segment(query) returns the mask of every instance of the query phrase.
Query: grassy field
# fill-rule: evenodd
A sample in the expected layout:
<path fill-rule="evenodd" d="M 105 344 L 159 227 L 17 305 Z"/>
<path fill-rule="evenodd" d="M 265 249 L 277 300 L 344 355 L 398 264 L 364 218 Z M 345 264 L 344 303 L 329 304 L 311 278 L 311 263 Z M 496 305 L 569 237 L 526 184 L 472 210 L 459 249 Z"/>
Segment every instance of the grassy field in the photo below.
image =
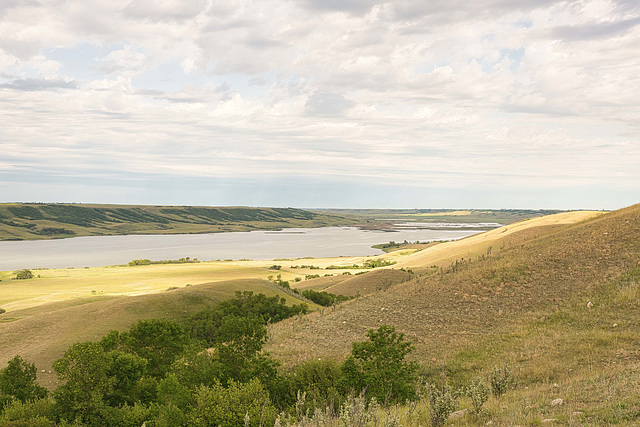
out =
<path fill-rule="evenodd" d="M 217 261 L 181 264 L 162 264 L 74 269 L 52 269 L 34 270 L 34 279 L 12 280 L 13 272 L 0 272 L 0 305 L 6 312 L 0 315 L 0 367 L 18 353 L 45 371 L 42 382 L 50 387 L 56 384 L 48 373 L 53 362 L 74 342 L 98 339 L 112 329 L 125 329 L 137 320 L 160 317 L 181 318 L 223 300 L 232 298 L 235 292 L 248 290 L 269 296 L 279 292 L 293 303 L 301 302 L 274 283 L 277 279 L 290 282 L 291 287 L 303 289 L 317 279 L 305 280 L 310 275 L 332 276 L 338 279 L 361 278 L 365 275 L 356 275 L 370 270 L 359 268 L 328 269 L 328 267 L 361 265 L 375 257 L 341 257 L 322 259 L 295 259 L 264 261 Z M 379 258 L 396 259 L 398 254 L 386 254 Z M 313 310 L 319 307 L 307 301 Z M 386 277 L 379 280 L 387 284 Z"/>
<path fill-rule="evenodd" d="M 211 207 L 173 206 L 95 205 L 83 204 L 31 204 L 1 203 L 0 208 L 0 240 L 24 240 L 62 238 L 95 235 L 152 234 L 182 234 L 261 230 L 271 230 L 295 227 L 314 227 L 352 225 L 358 221 L 350 218 L 290 208 Z"/>
<path fill-rule="evenodd" d="M 102 297 L 133 296 L 164 292 L 169 288 L 215 282 L 250 279 L 276 279 L 279 274 L 282 281 L 291 281 L 292 287 L 301 286 L 308 275 L 335 276 L 345 280 L 356 274 L 366 272 L 370 269 L 354 268 L 342 268 L 355 265 L 362 266 L 367 260 L 378 259 L 394 262 L 413 252 L 413 250 L 395 252 L 377 257 L 345 257 L 314 259 L 215 261 L 179 264 L 159 264 L 132 266 L 114 266 L 78 269 L 45 269 L 33 270 L 34 278 L 25 280 L 14 280 L 15 274 L 10 271 L 0 272 L 0 308 L 7 310 L 6 315 L 0 317 L 0 321 L 17 310 L 70 300 Z"/>

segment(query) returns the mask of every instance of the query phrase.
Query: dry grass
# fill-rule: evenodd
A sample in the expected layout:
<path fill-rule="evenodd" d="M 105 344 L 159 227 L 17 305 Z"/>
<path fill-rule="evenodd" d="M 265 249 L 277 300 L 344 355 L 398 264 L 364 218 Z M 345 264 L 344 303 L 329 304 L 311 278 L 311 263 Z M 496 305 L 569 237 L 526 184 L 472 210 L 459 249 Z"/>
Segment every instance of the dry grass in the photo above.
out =
<path fill-rule="evenodd" d="M 395 325 L 416 347 L 413 357 L 422 364 L 428 374 L 444 369 L 453 383 L 462 384 L 478 375 L 487 375 L 493 366 L 510 362 L 519 374 L 520 386 L 499 399 L 491 398 L 487 404 L 488 413 L 478 418 L 467 415 L 451 424 L 536 425 L 550 419 L 561 425 L 587 424 L 604 425 L 618 422 L 631 425 L 639 421 L 640 339 L 636 331 L 640 329 L 640 204 L 608 214 L 575 212 L 528 220 L 452 243 L 444 243 L 414 254 L 395 252 L 383 256 L 400 261 L 394 266 L 361 276 L 322 278 L 322 286 L 329 290 L 344 287 L 343 293 L 367 285 L 378 287 L 384 275 L 402 273 L 394 269 L 404 266 L 419 272 L 414 278 L 331 308 L 319 310 L 309 315 L 283 321 L 271 327 L 267 350 L 288 366 L 313 358 L 342 358 L 350 351 L 352 342 L 362 340 L 367 330 L 386 324 Z M 282 265 L 282 271 L 269 271 L 265 263 L 247 262 L 242 266 L 259 274 L 282 274 L 284 281 L 305 274 L 325 274 L 326 270 L 290 269 L 290 265 L 349 265 L 362 262 L 368 258 L 340 258 L 329 260 L 302 260 L 269 262 Z M 40 312 L 53 326 L 68 313 L 84 311 L 89 318 L 110 321 L 110 312 L 93 312 L 91 303 Z M 23 340 L 16 347 L 28 348 L 32 356 L 44 359 L 51 350 Z M 35 343 L 44 336 L 25 323 L 22 333 Z M 415 414 L 402 425 L 426 425 L 423 411 L 418 419 Z M 156 312 L 163 311 L 162 302 L 148 300 Z M 552 407 L 549 402 L 559 396 L 565 404 Z M 166 309 L 165 316 L 180 316 L 179 312 Z M 64 337 L 78 333 L 71 329 L 61 331 Z M 7 339 L 0 348 L 15 345 Z M 311 280 L 298 286 L 316 286 Z M 19 322 L 0 324 L 3 328 Z M 462 398 L 462 407 L 471 404 Z M 116 303 L 114 299 L 102 303 Z"/>
<path fill-rule="evenodd" d="M 604 214 L 597 211 L 575 211 L 528 219 L 456 241 L 442 243 L 414 254 L 403 260 L 397 267 L 404 267 L 417 270 L 434 265 L 441 266 L 446 265 L 453 260 L 463 258 L 468 259 L 489 251 L 493 253 L 506 248 L 501 244 L 507 236 L 520 233 L 526 230 L 530 233 L 535 233 L 542 235 L 551 228 L 580 222 Z"/>
<path fill-rule="evenodd" d="M 449 423 L 453 425 L 484 425 L 489 421 L 498 426 L 552 424 L 559 425 L 637 425 L 640 421 L 640 315 L 640 204 L 629 208 L 573 224 L 539 227 L 507 234 L 495 242 L 504 247 L 500 251 L 447 265 L 410 281 L 330 310 L 273 326 L 268 347 L 273 354 L 290 364 L 313 358 L 343 358 L 350 350 L 350 342 L 362 340 L 366 331 L 383 323 L 393 324 L 416 345 L 415 358 L 420 361 L 428 374 L 439 376 L 442 368 L 454 384 L 463 385 L 477 375 L 487 376 L 493 367 L 509 363 L 519 377 L 519 386 L 499 399 L 490 397 L 485 415 L 478 417 L 468 414 Z M 428 425 L 423 419 L 403 419 L 403 425 Z M 470 408 L 470 401 L 463 397 L 460 408 Z M 563 405 L 550 405 L 557 398 L 563 399 Z M 397 408 L 399 416 L 408 408 Z"/>
<path fill-rule="evenodd" d="M 538 310 L 552 312 L 578 299 L 584 302 L 595 285 L 609 280 L 638 262 L 640 252 L 638 206 L 626 210 L 603 215 L 582 223 L 553 228 L 535 228 L 539 235 L 526 231 L 525 239 L 514 231 L 491 240 L 496 245 L 506 244 L 502 250 L 459 263 L 457 268 L 448 264 L 441 275 L 439 268 L 427 270 L 414 280 L 391 287 L 385 291 L 361 298 L 333 312 L 295 324 L 276 325 L 273 329 L 274 340 L 269 346 L 276 356 L 281 349 L 294 348 L 299 355 L 287 355 L 295 360 L 346 354 L 352 341 L 361 339 L 366 331 L 383 323 L 393 324 L 417 345 L 416 357 L 421 360 L 442 360 L 455 351 L 459 351 L 505 324 L 510 327 L 527 320 Z M 467 246 L 472 237 L 455 243 Z"/>

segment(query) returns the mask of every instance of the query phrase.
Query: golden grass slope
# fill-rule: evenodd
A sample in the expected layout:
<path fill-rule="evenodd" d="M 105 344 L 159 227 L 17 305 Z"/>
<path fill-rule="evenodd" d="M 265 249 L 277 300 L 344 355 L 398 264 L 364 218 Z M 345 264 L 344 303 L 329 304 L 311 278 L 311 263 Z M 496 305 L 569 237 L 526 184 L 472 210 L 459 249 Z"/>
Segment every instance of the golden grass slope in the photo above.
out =
<path fill-rule="evenodd" d="M 276 279 L 279 274 L 281 279 L 292 283 L 297 278 L 303 280 L 306 275 L 315 274 L 341 275 L 345 272 L 355 273 L 362 272 L 362 269 L 326 269 L 331 266 L 350 266 L 354 264 L 360 265 L 367 260 L 379 257 L 340 257 L 320 259 L 276 260 L 213 261 L 182 264 L 159 264 L 136 266 L 117 266 L 75 269 L 49 269 L 33 270 L 36 278 L 25 280 L 12 280 L 13 272 L 8 271 L 0 272 L 0 307 L 10 312 L 21 309 L 70 300 L 102 296 L 131 296 L 162 292 L 171 287 L 183 287 L 187 285 L 224 281 L 248 279 Z M 402 258 L 401 252 L 383 255 L 378 258 L 392 260 Z M 302 265 L 312 265 L 321 269 L 294 268 Z M 275 265 L 280 266 L 280 270 L 270 269 Z"/>
<path fill-rule="evenodd" d="M 586 424 L 591 425 L 637 425 L 640 421 L 640 306 L 640 204 L 622 210 L 592 217 L 581 222 L 537 227 L 515 231 L 495 242 L 505 243 L 503 250 L 458 260 L 458 265 L 447 262 L 442 271 L 426 270 L 412 280 L 324 311 L 313 313 L 300 320 L 283 322 L 272 327 L 268 351 L 291 365 L 313 358 L 342 358 L 350 351 L 351 342 L 363 340 L 367 330 L 386 323 L 396 326 L 416 347 L 413 357 L 438 379 L 443 372 L 455 383 L 462 385 L 479 375 L 487 377 L 492 367 L 509 363 L 520 378 L 520 386 L 500 399 L 491 398 L 487 405 L 490 411 L 480 417 L 467 416 L 451 424 L 458 425 L 537 425 L 545 420 L 562 425 Z M 562 397 L 564 405 L 552 407 L 550 401 Z M 463 397 L 461 406 L 469 408 L 470 402 Z M 402 425 L 419 425 L 408 420 Z"/>
<path fill-rule="evenodd" d="M 439 267 L 448 264 L 456 259 L 473 257 L 487 252 L 491 246 L 491 251 L 497 251 L 504 248 L 500 242 L 508 236 L 525 231 L 539 228 L 540 234 L 544 232 L 542 228 L 556 227 L 575 223 L 604 214 L 599 211 L 572 211 L 528 219 L 459 240 L 439 244 L 416 253 L 402 260 L 396 267 L 403 267 L 411 269 L 423 269 L 435 265 Z"/>
<path fill-rule="evenodd" d="M 611 278 L 602 274 L 611 268 L 618 274 L 622 273 L 640 254 L 640 238 L 630 236 L 627 231 L 640 226 L 638 217 L 628 228 L 616 222 L 617 218 L 634 218 L 629 212 L 640 212 L 640 207 L 636 206 L 629 210 L 593 216 L 584 222 L 571 224 L 578 216 L 589 217 L 584 213 L 536 221 L 530 220 L 520 225 L 510 225 L 505 233 L 495 230 L 455 242 L 441 244 L 432 248 L 443 247 L 438 252 L 426 251 L 416 253 L 393 267 L 405 266 L 423 270 L 415 279 L 345 304 L 330 313 L 309 315 L 303 322 L 284 322 L 273 329 L 274 340 L 268 345 L 275 355 L 281 354 L 283 360 L 298 361 L 313 357 L 341 357 L 348 352 L 352 341 L 361 340 L 367 330 L 383 323 L 395 324 L 416 344 L 418 357 L 430 359 L 441 354 L 444 342 L 455 342 L 457 348 L 462 348 L 478 336 L 488 333 L 496 327 L 518 321 L 520 315 L 541 307 L 553 309 L 583 294 L 596 283 Z M 625 259 L 602 258 L 614 245 L 621 248 L 633 244 L 634 251 L 625 251 Z M 495 243 L 505 244 L 502 250 L 473 256 L 474 251 Z M 442 274 L 426 267 L 439 262 L 444 267 Z M 455 271 L 449 271 L 451 263 L 457 258 L 460 264 Z M 606 230 L 619 230 L 614 234 Z"/>

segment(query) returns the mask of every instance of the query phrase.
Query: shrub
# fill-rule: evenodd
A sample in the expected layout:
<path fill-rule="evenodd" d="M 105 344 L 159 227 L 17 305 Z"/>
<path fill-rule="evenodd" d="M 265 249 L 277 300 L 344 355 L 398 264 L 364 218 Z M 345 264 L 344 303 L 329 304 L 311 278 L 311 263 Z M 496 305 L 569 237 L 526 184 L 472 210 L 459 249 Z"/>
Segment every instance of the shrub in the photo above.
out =
<path fill-rule="evenodd" d="M 404 340 L 404 334 L 396 332 L 393 326 L 383 325 L 376 330 L 369 330 L 367 334 L 368 341 L 353 343 L 351 355 L 345 360 L 341 367 L 343 375 L 340 382 L 345 389 L 353 388 L 357 393 L 364 389 L 368 398 L 375 397 L 379 402 L 392 403 L 415 399 L 416 393 L 414 382 L 418 366 L 416 362 L 405 362 L 405 358 L 414 348 L 412 344 Z"/>
<path fill-rule="evenodd" d="M 359 396 L 355 397 L 353 395 L 342 405 L 339 417 L 341 426 L 343 425 L 347 427 L 364 427 L 368 425 L 378 425 L 378 414 L 380 407 L 374 396 L 367 406 L 364 390 Z"/>
<path fill-rule="evenodd" d="M 304 408 L 312 413 L 317 409 L 327 407 L 336 407 L 342 399 L 336 387 L 341 376 L 341 372 L 339 363 L 331 359 L 324 360 L 311 360 L 295 367 L 291 372 L 288 378 L 291 395 L 296 395 L 300 396 L 301 393 L 306 396 L 306 404 L 303 403 Z"/>
<path fill-rule="evenodd" d="M 325 291 L 319 292 L 312 290 L 303 290 L 302 295 L 315 303 L 319 305 L 326 306 L 330 306 L 336 303 L 342 302 L 351 299 L 343 295 L 337 295 L 326 292 Z"/>
<path fill-rule="evenodd" d="M 0 314 L 2 314 L 6 313 L 6 309 L 0 308 Z"/>
<path fill-rule="evenodd" d="M 502 368 L 494 367 L 491 373 L 490 378 L 491 387 L 493 395 L 497 398 L 504 394 L 511 388 L 515 387 L 516 383 L 515 379 L 512 375 L 510 365 L 506 365 Z"/>
<path fill-rule="evenodd" d="M 24 403 L 29 400 L 44 398 L 47 394 L 47 390 L 36 383 L 36 374 L 37 370 L 34 364 L 25 361 L 18 354 L 10 360 L 5 368 L 0 370 L 0 393 L 14 398 Z"/>
<path fill-rule="evenodd" d="M 14 278 L 21 280 L 27 279 L 31 279 L 35 276 L 33 274 L 30 270 L 26 269 L 24 269 L 16 272 L 15 271 L 16 277 Z"/>
<path fill-rule="evenodd" d="M 428 400 L 429 414 L 432 427 L 436 427 L 444 425 L 450 415 L 455 409 L 457 405 L 457 395 L 447 383 L 443 382 L 442 387 L 439 388 L 433 384 L 429 383 L 426 383 L 426 389 Z"/>
<path fill-rule="evenodd" d="M 471 399 L 473 407 L 471 412 L 476 415 L 480 415 L 483 410 L 483 405 L 488 399 L 490 390 L 485 380 L 481 377 L 476 377 L 470 384 L 467 388 L 466 391 L 467 396 Z"/>
<path fill-rule="evenodd" d="M 47 399 L 40 399 L 24 402 L 17 400 L 13 400 L 4 407 L 4 411 L 0 411 L 0 425 L 4 426 L 45 427 L 57 425 L 51 420 L 55 419 L 53 403 Z"/>
<path fill-rule="evenodd" d="M 219 384 L 215 384 L 211 387 L 201 386 L 196 389 L 195 402 L 188 420 L 188 425 L 197 426 L 220 426 L 225 427 L 274 425 L 277 412 L 270 400 L 267 392 L 259 381 L 254 379 L 245 384 L 230 382 L 228 388 L 224 388 Z"/>

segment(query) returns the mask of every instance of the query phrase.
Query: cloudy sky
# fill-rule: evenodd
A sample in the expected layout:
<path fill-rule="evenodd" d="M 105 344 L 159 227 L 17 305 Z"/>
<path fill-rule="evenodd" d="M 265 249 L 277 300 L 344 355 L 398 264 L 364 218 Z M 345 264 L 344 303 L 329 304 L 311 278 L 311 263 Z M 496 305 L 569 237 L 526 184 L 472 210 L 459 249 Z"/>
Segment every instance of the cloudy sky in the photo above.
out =
<path fill-rule="evenodd" d="M 395 0 L 388 2 L 355 0 L 0 0 L 0 201 L 41 201 L 155 204 L 326 207 L 518 208 L 613 209 L 640 202 L 640 5 L 637 0 Z"/>

